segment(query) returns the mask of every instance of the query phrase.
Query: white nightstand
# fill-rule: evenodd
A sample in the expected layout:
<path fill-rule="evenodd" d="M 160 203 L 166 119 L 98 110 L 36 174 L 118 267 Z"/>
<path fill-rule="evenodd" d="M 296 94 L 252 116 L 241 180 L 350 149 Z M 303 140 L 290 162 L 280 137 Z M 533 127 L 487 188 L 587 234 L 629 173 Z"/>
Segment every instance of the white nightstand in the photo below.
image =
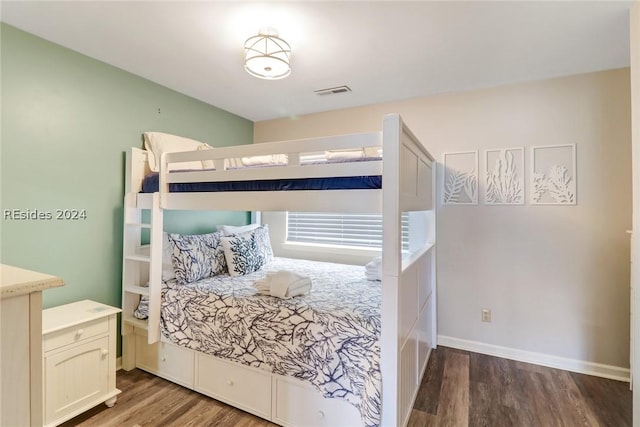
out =
<path fill-rule="evenodd" d="M 116 330 L 117 314 L 121 309 L 88 300 L 68 304 L 43 310 L 42 321 L 43 325 L 44 375 L 44 426 L 54 426 L 62 423 L 103 402 L 110 408 L 116 401 L 116 395 L 121 392 L 116 387 Z"/>

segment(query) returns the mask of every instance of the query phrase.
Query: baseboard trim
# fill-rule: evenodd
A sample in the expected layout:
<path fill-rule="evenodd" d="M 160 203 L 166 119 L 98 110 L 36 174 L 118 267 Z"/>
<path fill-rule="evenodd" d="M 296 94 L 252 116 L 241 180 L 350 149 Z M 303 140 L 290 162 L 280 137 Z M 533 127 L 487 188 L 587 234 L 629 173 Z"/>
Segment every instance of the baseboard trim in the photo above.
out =
<path fill-rule="evenodd" d="M 494 356 L 549 367 L 606 378 L 626 382 L 630 382 L 630 369 L 626 368 L 567 358 L 546 354 L 527 351 L 468 340 L 453 337 L 438 335 L 438 345 Z"/>
<path fill-rule="evenodd" d="M 118 371 L 122 369 L 122 357 L 117 357 L 116 360 L 116 371 Z"/>

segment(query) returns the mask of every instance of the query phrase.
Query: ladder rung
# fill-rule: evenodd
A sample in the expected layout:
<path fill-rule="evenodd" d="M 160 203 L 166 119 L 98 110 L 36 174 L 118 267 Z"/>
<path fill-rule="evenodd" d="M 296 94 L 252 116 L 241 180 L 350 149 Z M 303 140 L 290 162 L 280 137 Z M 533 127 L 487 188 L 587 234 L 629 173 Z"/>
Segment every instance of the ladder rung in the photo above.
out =
<path fill-rule="evenodd" d="M 124 288 L 126 292 L 138 294 L 148 296 L 149 294 L 149 289 L 150 288 L 137 285 L 128 285 Z"/>
<path fill-rule="evenodd" d="M 127 260 L 136 261 L 146 262 L 150 262 L 150 256 L 146 255 L 127 255 L 129 256 L 125 256 L 126 261 Z"/>
<path fill-rule="evenodd" d="M 135 227 L 140 228 L 151 229 L 151 224 L 143 223 L 126 223 L 128 224 L 124 224 L 128 227 L 137 228 Z"/>
<path fill-rule="evenodd" d="M 130 315 L 125 315 L 124 318 L 124 322 L 138 328 L 146 330 L 148 329 L 148 324 L 147 320 L 142 320 L 134 317 Z"/>

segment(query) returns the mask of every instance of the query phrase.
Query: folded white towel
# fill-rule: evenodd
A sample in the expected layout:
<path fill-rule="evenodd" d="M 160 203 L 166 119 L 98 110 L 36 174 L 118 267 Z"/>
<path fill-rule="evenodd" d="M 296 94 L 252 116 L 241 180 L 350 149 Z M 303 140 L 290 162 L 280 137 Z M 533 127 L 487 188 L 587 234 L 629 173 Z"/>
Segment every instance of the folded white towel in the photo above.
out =
<path fill-rule="evenodd" d="M 380 257 L 374 257 L 370 262 L 365 265 L 365 267 L 378 268 L 382 265 L 382 258 Z"/>
<path fill-rule="evenodd" d="M 269 294 L 270 292 L 270 286 L 268 282 L 264 281 L 256 281 L 253 286 L 257 289 L 259 293 L 265 294 Z"/>
<path fill-rule="evenodd" d="M 268 272 L 265 278 L 257 281 L 253 285 L 258 291 L 258 293 L 286 299 L 307 293 L 311 290 L 311 279 L 289 271 L 278 271 L 274 272 Z"/>
<path fill-rule="evenodd" d="M 365 276 L 367 280 L 374 280 L 381 281 L 382 277 L 382 257 L 376 257 L 369 262 L 365 266 Z"/>

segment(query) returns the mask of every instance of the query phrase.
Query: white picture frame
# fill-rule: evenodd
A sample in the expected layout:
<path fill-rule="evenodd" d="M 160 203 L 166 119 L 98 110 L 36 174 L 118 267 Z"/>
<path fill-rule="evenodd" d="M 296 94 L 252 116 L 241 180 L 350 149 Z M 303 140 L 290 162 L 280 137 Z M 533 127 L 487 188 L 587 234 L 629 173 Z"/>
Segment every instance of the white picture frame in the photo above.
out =
<path fill-rule="evenodd" d="M 483 165 L 484 191 L 484 203 L 487 205 L 524 205 L 526 200 L 525 195 L 525 172 L 524 147 L 509 147 L 511 148 L 488 149 L 484 151 Z"/>
<path fill-rule="evenodd" d="M 478 205 L 478 150 L 473 151 L 449 152 L 443 154 L 442 205 Z"/>
<path fill-rule="evenodd" d="M 535 146 L 530 148 L 529 200 L 531 205 L 577 205 L 577 167 L 576 144 L 563 144 L 559 145 Z"/>

